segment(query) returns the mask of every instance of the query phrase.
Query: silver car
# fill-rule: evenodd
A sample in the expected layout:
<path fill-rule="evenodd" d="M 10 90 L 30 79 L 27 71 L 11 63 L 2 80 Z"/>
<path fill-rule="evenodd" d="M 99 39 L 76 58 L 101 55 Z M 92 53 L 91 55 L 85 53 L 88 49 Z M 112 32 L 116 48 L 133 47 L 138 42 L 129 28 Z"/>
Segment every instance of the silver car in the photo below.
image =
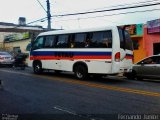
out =
<path fill-rule="evenodd" d="M 7 52 L 1 52 L 0 50 L 0 66 L 5 65 L 12 66 L 14 62 L 14 59 L 12 55 Z"/>
<path fill-rule="evenodd" d="M 155 55 L 148 57 L 144 59 L 133 65 L 132 72 L 130 73 L 126 73 L 125 76 L 129 79 L 135 79 L 135 78 L 139 80 L 142 80 L 144 78 L 155 79 L 159 79 L 160 81 L 160 55 Z"/>

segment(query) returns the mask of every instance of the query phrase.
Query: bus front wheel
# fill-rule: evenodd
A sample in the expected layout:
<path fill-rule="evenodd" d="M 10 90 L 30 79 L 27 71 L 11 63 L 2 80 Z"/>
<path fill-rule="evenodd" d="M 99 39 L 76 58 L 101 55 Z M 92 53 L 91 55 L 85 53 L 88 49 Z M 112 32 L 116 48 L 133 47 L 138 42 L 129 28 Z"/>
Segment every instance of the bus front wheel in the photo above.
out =
<path fill-rule="evenodd" d="M 83 79 L 87 78 L 87 68 L 83 65 L 77 65 L 74 70 L 74 73 L 76 77 L 77 78 L 81 80 L 85 80 Z"/>
<path fill-rule="evenodd" d="M 35 74 L 38 74 L 42 72 L 42 67 L 41 63 L 38 62 L 33 65 L 33 70 Z"/>

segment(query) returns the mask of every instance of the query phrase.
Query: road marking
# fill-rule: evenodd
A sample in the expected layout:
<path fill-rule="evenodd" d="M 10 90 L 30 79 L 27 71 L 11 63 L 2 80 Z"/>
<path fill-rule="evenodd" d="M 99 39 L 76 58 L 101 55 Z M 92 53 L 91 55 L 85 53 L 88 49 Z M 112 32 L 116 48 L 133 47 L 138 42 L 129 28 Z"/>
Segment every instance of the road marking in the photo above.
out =
<path fill-rule="evenodd" d="M 68 113 L 73 115 L 77 115 L 77 113 L 73 111 L 69 110 L 65 108 L 63 108 L 59 106 L 52 107 L 54 108 L 54 109 Z"/>
<path fill-rule="evenodd" d="M 90 115 L 82 115 L 75 112 L 66 108 L 59 106 L 54 106 L 56 107 L 52 107 L 55 109 L 69 114 L 83 118 L 87 119 L 85 118 L 92 120 L 105 120 L 101 118 L 94 118 Z"/>
<path fill-rule="evenodd" d="M 46 78 L 50 80 L 59 81 L 67 83 L 74 84 L 84 85 L 90 87 L 105 89 L 110 90 L 119 91 L 129 93 L 144 95 L 149 96 L 160 97 L 160 93 L 156 92 L 154 92 L 142 90 L 127 88 L 114 86 L 108 85 L 104 85 L 95 83 L 91 83 L 86 81 L 75 80 L 71 80 L 67 78 L 63 78 L 55 77 L 54 75 L 54 78 L 50 76 L 39 75 L 27 73 L 24 73 L 12 71 L 4 70 L 0 70 L 0 71 L 12 73 L 19 74 L 27 76 L 38 77 L 43 78 L 47 79 Z"/>

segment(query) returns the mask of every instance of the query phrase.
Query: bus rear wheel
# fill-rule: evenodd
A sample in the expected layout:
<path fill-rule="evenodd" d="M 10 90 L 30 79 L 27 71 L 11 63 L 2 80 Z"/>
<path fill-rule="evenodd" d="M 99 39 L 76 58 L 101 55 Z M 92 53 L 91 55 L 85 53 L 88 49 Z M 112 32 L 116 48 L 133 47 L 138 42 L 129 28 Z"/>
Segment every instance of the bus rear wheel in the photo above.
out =
<path fill-rule="evenodd" d="M 83 65 L 77 65 L 74 70 L 74 73 L 76 77 L 77 78 L 81 80 L 85 80 L 83 79 L 87 78 L 87 73 L 88 75 L 87 68 Z"/>
<path fill-rule="evenodd" d="M 35 74 L 40 74 L 42 71 L 42 67 L 41 63 L 38 62 L 33 65 L 33 70 Z"/>

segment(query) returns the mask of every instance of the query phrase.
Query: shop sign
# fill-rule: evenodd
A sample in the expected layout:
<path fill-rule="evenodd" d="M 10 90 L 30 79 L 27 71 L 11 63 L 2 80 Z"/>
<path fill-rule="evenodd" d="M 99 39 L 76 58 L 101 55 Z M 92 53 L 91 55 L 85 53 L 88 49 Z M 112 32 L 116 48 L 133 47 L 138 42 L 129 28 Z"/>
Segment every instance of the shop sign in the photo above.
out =
<path fill-rule="evenodd" d="M 26 32 L 22 33 L 18 33 L 14 34 L 6 35 L 4 39 L 4 42 L 9 42 L 23 40 L 31 38 L 30 37 L 30 36 L 29 32 Z"/>
<path fill-rule="evenodd" d="M 157 20 L 148 21 L 147 24 L 147 32 L 150 33 L 160 33 L 160 19 L 155 19 Z"/>
<path fill-rule="evenodd" d="M 133 24 L 132 25 L 128 25 L 125 27 L 125 31 L 126 29 L 128 31 L 130 35 L 143 35 L 143 24 Z"/>

